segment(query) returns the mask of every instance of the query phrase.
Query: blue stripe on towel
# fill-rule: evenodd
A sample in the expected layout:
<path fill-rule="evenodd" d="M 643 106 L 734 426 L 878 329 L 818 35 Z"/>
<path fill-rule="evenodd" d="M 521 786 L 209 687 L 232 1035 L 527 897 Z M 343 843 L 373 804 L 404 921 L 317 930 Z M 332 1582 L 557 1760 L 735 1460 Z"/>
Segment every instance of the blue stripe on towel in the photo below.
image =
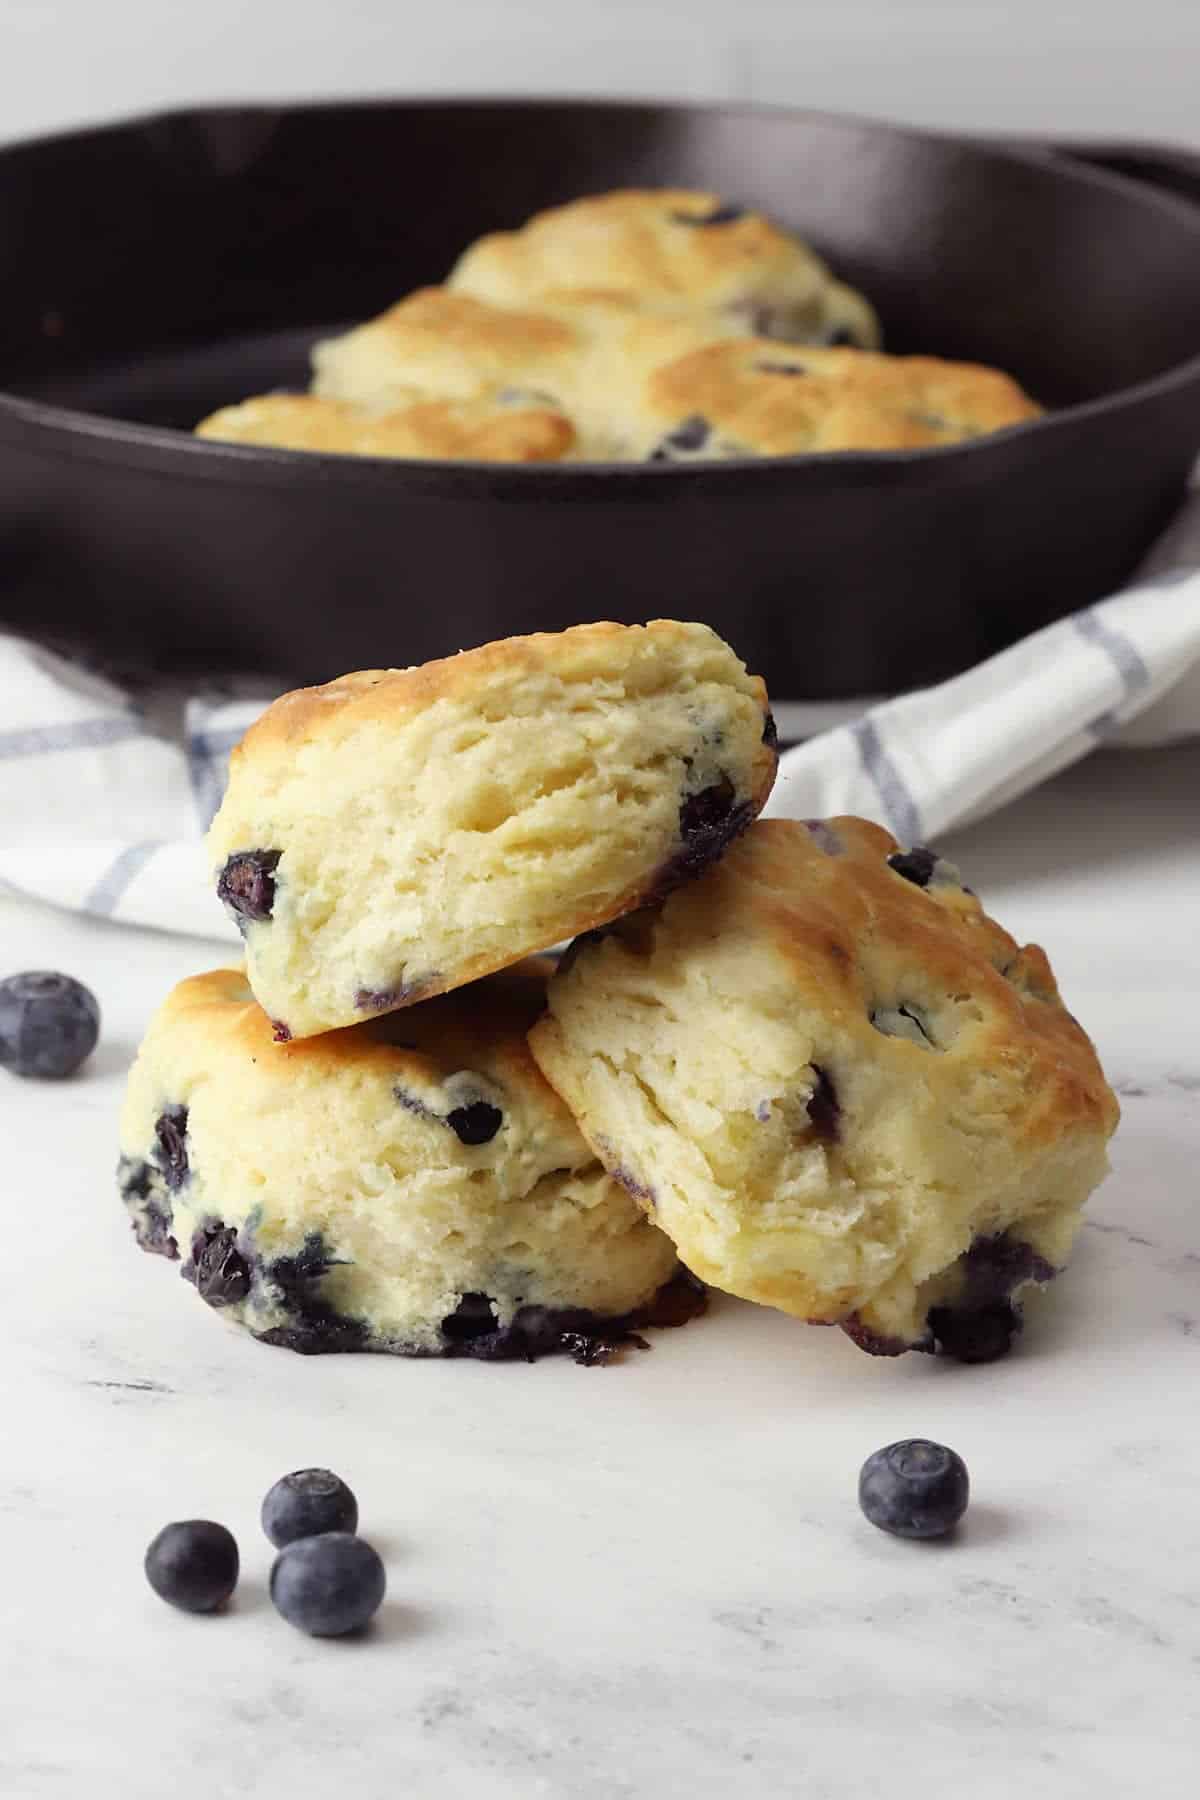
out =
<path fill-rule="evenodd" d="M 65 723 L 18 728 L 0 733 L 0 758 L 20 758 L 48 753 L 100 747 L 122 741 L 147 735 L 144 722 L 138 715 L 122 715 Z"/>
<path fill-rule="evenodd" d="M 110 917 L 132 883 L 153 855 L 163 846 L 161 841 L 153 840 L 127 846 L 117 856 L 96 882 L 83 901 L 83 911 Z"/>
<path fill-rule="evenodd" d="M 889 827 L 901 841 L 911 845 L 920 841 L 922 834 L 920 811 L 898 768 L 884 746 L 876 726 L 869 716 L 849 727 L 864 768 L 883 801 Z"/>

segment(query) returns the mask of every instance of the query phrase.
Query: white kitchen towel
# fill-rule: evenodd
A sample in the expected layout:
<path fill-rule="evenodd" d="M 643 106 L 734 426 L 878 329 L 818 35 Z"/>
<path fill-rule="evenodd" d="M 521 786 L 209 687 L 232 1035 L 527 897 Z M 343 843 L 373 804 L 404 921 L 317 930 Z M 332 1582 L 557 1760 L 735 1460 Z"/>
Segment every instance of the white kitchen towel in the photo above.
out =
<path fill-rule="evenodd" d="M 784 754 L 768 814 L 803 818 L 849 811 L 877 819 L 905 843 L 920 842 L 999 807 L 1101 744 L 1146 746 L 1200 734 L 1200 497 L 1197 492 L 1129 590 L 1060 621 L 948 682 L 875 705 L 848 724 L 823 732 Z M 180 701 L 165 694 L 139 705 L 113 684 L 27 641 L 0 635 L 0 885 L 60 906 L 145 926 L 236 943 L 236 933 L 216 903 L 202 840 L 224 788 L 229 753 L 268 696 L 197 695 Z"/>

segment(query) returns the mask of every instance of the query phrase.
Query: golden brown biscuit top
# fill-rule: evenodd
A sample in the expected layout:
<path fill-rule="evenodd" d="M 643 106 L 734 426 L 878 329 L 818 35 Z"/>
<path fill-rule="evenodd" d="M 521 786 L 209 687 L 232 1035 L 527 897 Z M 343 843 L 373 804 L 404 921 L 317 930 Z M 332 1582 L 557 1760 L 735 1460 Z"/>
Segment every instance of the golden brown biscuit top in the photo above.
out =
<path fill-rule="evenodd" d="M 601 621 L 558 632 L 512 637 L 407 669 L 353 672 L 327 684 L 295 690 L 278 698 L 254 724 L 232 755 L 238 761 L 289 758 L 297 744 L 319 734 L 340 739 L 369 721 L 395 722 L 445 699 L 471 702 L 485 718 L 490 709 L 506 712 L 521 699 L 525 684 L 533 677 L 550 676 L 565 684 L 599 681 L 631 697 L 650 695 L 681 679 L 732 684 L 753 695 L 766 715 L 767 697 L 762 679 L 748 674 L 733 652 L 711 628 L 698 623 L 658 620 L 641 627 Z"/>
<path fill-rule="evenodd" d="M 379 331 L 408 346 L 427 341 L 439 346 L 452 345 L 475 355 L 492 351 L 503 360 L 574 350 L 578 340 L 571 326 L 540 311 L 493 306 L 443 287 L 428 287 L 414 292 L 381 315 L 374 323 Z"/>
<path fill-rule="evenodd" d="M 526 397 L 552 405 L 557 398 L 555 377 L 563 368 L 572 366 L 587 343 L 587 319 L 575 321 L 541 310 L 488 304 L 471 296 L 441 288 L 425 288 L 410 295 L 374 319 L 313 349 L 316 393 L 387 409 L 395 391 L 414 389 L 431 397 L 468 398 L 516 387 L 534 390 Z M 549 382 L 546 392 L 537 393 L 539 382 Z"/>
<path fill-rule="evenodd" d="M 547 982 L 555 966 L 550 958 L 532 957 L 474 984 L 424 1001 L 421 1005 L 301 1040 L 277 1043 L 270 1021 L 254 1000 L 242 969 L 220 969 L 184 980 L 173 990 L 155 1020 L 154 1031 L 183 1035 L 194 1044 L 198 1068 L 210 1057 L 227 1067 L 248 1061 L 282 1083 L 319 1082 L 352 1067 L 369 1069 L 395 1080 L 398 1086 L 427 1086 L 476 1068 L 504 1074 L 507 1084 L 523 1086 L 552 1113 L 567 1112 L 541 1075 L 527 1047 L 526 1033 L 543 1009 Z"/>
<path fill-rule="evenodd" d="M 984 1068 L 993 1067 L 1002 1086 L 1020 1085 L 1030 1096 L 1024 1128 L 1029 1138 L 1052 1137 L 1073 1126 L 1110 1134 L 1119 1112 L 1090 1040 L 1062 1003 L 1047 957 L 1037 945 L 1022 947 L 987 914 L 976 896 L 963 888 L 953 867 L 927 851 L 904 852 L 886 829 L 854 817 L 837 817 L 824 821 L 759 820 L 700 883 L 668 900 L 665 920 L 699 909 L 785 967 L 793 998 L 857 1037 L 866 1053 L 879 1053 L 882 1037 L 905 1038 L 927 1050 L 948 1052 L 945 1080 L 963 1055 Z M 931 1062 L 926 1079 L 939 1081 L 938 1065 Z"/>
<path fill-rule="evenodd" d="M 456 401 L 434 399 L 414 393 L 409 402 L 383 413 L 315 395 L 265 395 L 219 410 L 196 427 L 198 435 L 230 442 L 383 458 L 527 462 L 560 460 L 575 444 L 575 430 L 563 413 L 515 398 L 510 404 L 491 397 Z"/>
<path fill-rule="evenodd" d="M 652 452 L 654 439 L 684 427 L 680 449 L 702 455 L 746 453 L 783 455 L 822 450 L 913 448 L 953 442 L 1034 418 L 1040 410 L 1012 379 L 990 368 L 925 357 L 895 357 L 875 352 L 788 345 L 765 339 L 734 339 L 707 344 L 651 369 L 642 388 L 633 428 L 643 454 Z"/>
<path fill-rule="evenodd" d="M 827 267 L 808 247 L 760 213 L 726 205 L 716 193 L 687 189 L 618 190 L 545 211 L 515 231 L 490 234 L 465 251 L 446 283 L 458 291 L 503 303 L 535 298 L 550 289 L 603 288 L 687 306 L 724 304 L 736 300 L 751 280 L 756 287 L 780 278 L 816 289 L 830 279 Z"/>

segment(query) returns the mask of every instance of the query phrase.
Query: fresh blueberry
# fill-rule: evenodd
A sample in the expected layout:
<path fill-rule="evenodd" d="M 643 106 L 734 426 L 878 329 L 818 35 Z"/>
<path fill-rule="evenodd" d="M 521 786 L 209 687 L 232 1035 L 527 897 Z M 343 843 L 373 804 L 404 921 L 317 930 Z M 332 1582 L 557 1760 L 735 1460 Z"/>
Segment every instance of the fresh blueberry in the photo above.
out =
<path fill-rule="evenodd" d="M 281 851 L 272 849 L 238 852 L 228 858 L 218 876 L 217 893 L 242 930 L 249 921 L 268 921 L 272 916 L 276 890 L 275 871 L 282 855 Z"/>
<path fill-rule="evenodd" d="M 326 1533 L 355 1534 L 358 1521 L 358 1505 L 354 1494 L 344 1481 L 328 1469 L 310 1468 L 288 1474 L 275 1483 L 265 1496 L 261 1511 L 263 1529 L 270 1542 L 278 1549 L 300 1539 Z"/>
<path fill-rule="evenodd" d="M 150 1585 L 161 1598 L 186 1612 L 207 1613 L 221 1606 L 235 1590 L 239 1572 L 239 1553 L 235 1539 L 225 1526 L 205 1519 L 170 1523 L 156 1535 L 146 1552 L 144 1566 Z"/>
<path fill-rule="evenodd" d="M 495 1137 L 503 1122 L 503 1114 L 498 1108 L 483 1100 L 479 1100 L 454 1108 L 448 1113 L 446 1122 L 464 1145 L 477 1146 L 488 1142 Z"/>
<path fill-rule="evenodd" d="M 364 1627 L 382 1603 L 386 1586 L 385 1569 L 376 1551 L 364 1540 L 346 1532 L 331 1532 L 298 1539 L 284 1547 L 275 1561 L 270 1576 L 270 1595 L 277 1610 L 293 1626 L 314 1636 L 340 1636 Z"/>
<path fill-rule="evenodd" d="M 942 1536 L 951 1531 L 966 1511 L 969 1494 L 969 1475 L 961 1458 L 951 1449 L 925 1439 L 899 1441 L 875 1452 L 864 1464 L 859 1478 L 859 1503 L 868 1520 L 884 1531 L 907 1538 L 922 1539 Z"/>
<path fill-rule="evenodd" d="M 92 1052 L 98 1040 L 100 1017 L 98 1004 L 91 991 L 74 979 L 61 973 L 33 971 L 15 974 L 0 982 L 0 1065 L 21 1077 L 60 1078 L 72 1075 Z"/>

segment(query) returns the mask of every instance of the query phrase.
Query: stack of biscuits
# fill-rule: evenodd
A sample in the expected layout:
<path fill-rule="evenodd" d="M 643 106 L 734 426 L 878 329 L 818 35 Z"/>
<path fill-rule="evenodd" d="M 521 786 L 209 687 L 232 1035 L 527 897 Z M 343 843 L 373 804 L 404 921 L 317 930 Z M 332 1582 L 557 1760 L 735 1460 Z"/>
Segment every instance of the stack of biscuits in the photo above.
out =
<path fill-rule="evenodd" d="M 141 1247 L 176 1261 L 200 1298 L 261 1340 L 307 1353 L 356 1349 L 503 1360 L 561 1351 L 599 1362 L 650 1324 L 680 1324 L 703 1309 L 705 1285 L 843 1330 L 872 1353 L 936 1347 L 970 1361 L 1001 1354 L 1019 1326 L 1021 1290 L 1048 1281 L 1065 1262 L 1088 1194 L 1103 1176 L 1117 1109 L 1086 1034 L 1064 1008 L 1042 950 L 1018 946 L 986 913 L 950 863 L 861 820 L 759 821 L 776 772 L 777 744 L 764 685 L 707 626 L 661 620 L 644 627 L 602 624 L 500 642 L 414 669 L 357 673 L 277 700 L 239 746 L 209 843 L 215 890 L 245 937 L 245 965 L 184 980 L 155 1016 L 128 1082 L 119 1183 Z"/>
<path fill-rule="evenodd" d="M 216 412 L 196 427 L 202 436 L 240 443 L 380 457 L 522 462 L 597 461 L 682 462 L 869 449 L 908 449 L 954 443 L 1028 420 L 1040 410 L 1012 379 L 988 367 L 881 353 L 877 316 L 865 297 L 838 280 L 811 248 L 761 214 L 730 206 L 712 193 L 678 189 L 621 191 L 589 198 L 539 214 L 518 231 L 490 234 L 465 251 L 442 287 L 424 287 L 341 337 L 315 345 L 311 393 L 263 394 Z"/>

